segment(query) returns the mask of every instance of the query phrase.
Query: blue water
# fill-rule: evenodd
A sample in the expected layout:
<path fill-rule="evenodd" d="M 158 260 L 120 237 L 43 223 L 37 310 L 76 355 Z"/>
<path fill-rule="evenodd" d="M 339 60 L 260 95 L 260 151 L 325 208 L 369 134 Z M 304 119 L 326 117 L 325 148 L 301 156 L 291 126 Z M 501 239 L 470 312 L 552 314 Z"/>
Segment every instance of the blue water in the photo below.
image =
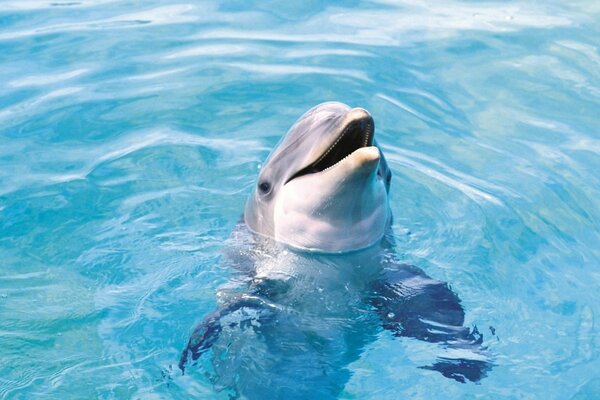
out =
<path fill-rule="evenodd" d="M 305 110 L 322 101 L 335 100 L 368 109 L 375 119 L 377 136 L 393 172 L 391 203 L 399 257 L 451 286 L 463 302 L 467 326 L 478 326 L 495 365 L 480 382 L 463 384 L 419 367 L 421 358 L 439 348 L 381 332 L 347 368 L 349 372 L 340 399 L 396 399 L 401 398 L 600 399 L 600 297 L 600 7 L 598 2 L 433 2 L 391 1 L 299 2 L 243 1 L 180 3 L 166 2 L 3 0 L 0 11 L 0 399 L 61 398 L 220 398 L 209 378 L 198 369 L 183 376 L 176 365 L 195 325 L 216 306 L 215 292 L 231 275 L 222 261 L 223 245 L 238 221 L 262 161 L 286 130 Z"/>

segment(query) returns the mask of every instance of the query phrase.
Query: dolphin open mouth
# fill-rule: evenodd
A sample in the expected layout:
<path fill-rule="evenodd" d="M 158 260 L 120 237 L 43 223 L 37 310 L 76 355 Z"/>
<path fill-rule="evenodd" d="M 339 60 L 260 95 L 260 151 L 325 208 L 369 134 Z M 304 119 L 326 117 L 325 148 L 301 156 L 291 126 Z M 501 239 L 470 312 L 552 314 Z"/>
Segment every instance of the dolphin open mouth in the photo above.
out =
<path fill-rule="evenodd" d="M 342 125 L 339 134 L 332 144 L 317 160 L 290 177 L 286 183 L 301 176 L 321 172 L 334 166 L 339 163 L 360 148 L 373 146 L 374 136 L 374 123 L 372 117 L 366 110 L 360 109 L 353 109 L 348 114 L 346 119 Z"/>

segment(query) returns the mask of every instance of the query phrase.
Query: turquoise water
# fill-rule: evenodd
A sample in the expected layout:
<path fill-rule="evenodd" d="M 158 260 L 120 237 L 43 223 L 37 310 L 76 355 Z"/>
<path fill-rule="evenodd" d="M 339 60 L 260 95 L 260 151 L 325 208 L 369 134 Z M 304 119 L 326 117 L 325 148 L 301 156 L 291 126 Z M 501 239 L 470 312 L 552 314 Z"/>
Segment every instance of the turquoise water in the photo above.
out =
<path fill-rule="evenodd" d="M 294 4 L 243 1 L 182 3 L 147 1 L 137 4 L 116 0 L 59 2 L 4 0 L 0 10 L 0 398 L 221 398 L 202 371 L 182 375 L 176 365 L 195 325 L 215 307 L 215 289 L 227 282 L 231 272 L 221 262 L 224 243 L 237 223 L 262 161 L 296 118 L 317 103 L 332 99 L 369 109 L 376 122 L 376 134 L 393 172 L 391 205 L 399 257 L 451 286 L 463 302 L 468 326 L 478 326 L 495 365 L 481 382 L 462 384 L 419 366 L 421 357 L 437 348 L 380 331 L 349 366 L 340 399 L 446 398 L 600 399 L 599 327 L 600 245 L 600 5 L 596 2 L 393 2 L 298 2 Z"/>

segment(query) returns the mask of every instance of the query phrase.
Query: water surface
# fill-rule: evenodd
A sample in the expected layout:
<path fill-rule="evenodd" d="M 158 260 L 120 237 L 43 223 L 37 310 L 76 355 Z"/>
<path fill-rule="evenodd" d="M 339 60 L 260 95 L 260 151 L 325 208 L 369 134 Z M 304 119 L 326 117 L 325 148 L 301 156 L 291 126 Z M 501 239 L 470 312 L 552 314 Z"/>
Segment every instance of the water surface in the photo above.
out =
<path fill-rule="evenodd" d="M 401 258 L 450 285 L 462 300 L 469 326 L 477 326 L 494 356 L 495 368 L 477 384 L 462 384 L 416 366 L 439 349 L 382 332 L 349 367 L 350 375 L 340 398 L 455 398 L 592 399 L 600 396 L 598 301 L 600 253 L 600 41 L 600 6 L 595 2 L 415 2 L 411 1 L 327 2 L 308 1 L 284 6 L 277 2 L 182 2 L 148 1 L 138 4 L 117 0 L 75 1 L 5 0 L 0 7 L 0 398 L 214 398 L 211 382 L 200 373 L 182 375 L 176 364 L 194 325 L 215 306 L 215 291 L 231 274 L 221 262 L 223 244 L 238 221 L 261 162 L 296 118 L 319 101 L 336 100 L 367 108 L 375 118 L 377 135 L 393 171 L 392 196 L 395 237 Z"/>

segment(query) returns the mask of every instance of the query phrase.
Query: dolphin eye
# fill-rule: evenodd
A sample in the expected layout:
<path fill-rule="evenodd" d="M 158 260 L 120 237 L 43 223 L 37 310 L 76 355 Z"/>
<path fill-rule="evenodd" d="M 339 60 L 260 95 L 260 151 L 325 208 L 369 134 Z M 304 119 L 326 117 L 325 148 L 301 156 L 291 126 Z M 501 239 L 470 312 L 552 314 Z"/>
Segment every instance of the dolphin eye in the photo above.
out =
<path fill-rule="evenodd" d="M 259 183 L 258 187 L 260 191 L 263 195 L 269 194 L 271 190 L 271 185 L 269 182 L 265 181 Z"/>

